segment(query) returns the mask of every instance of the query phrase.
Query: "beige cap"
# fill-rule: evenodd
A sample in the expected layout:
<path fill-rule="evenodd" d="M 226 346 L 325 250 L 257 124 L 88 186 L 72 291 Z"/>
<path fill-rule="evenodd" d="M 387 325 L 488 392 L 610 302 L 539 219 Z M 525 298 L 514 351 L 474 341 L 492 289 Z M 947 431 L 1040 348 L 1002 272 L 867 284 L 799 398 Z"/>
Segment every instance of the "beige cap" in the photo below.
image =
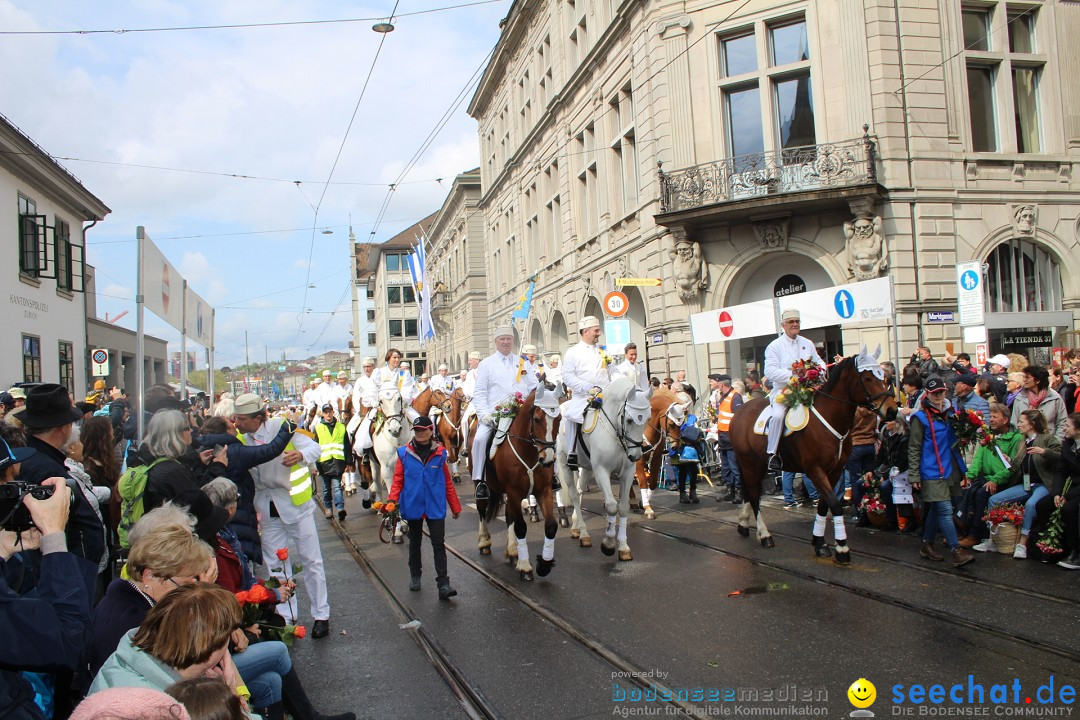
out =
<path fill-rule="evenodd" d="M 365 367 L 370 366 L 376 366 L 376 361 L 374 357 L 364 357 L 361 365 Z"/>
<path fill-rule="evenodd" d="M 8 390 L 8 393 L 15 399 L 21 399 L 26 400 L 26 395 L 24 389 L 20 387 L 13 387 Z"/>
<path fill-rule="evenodd" d="M 445 364 L 440 364 L 438 367 L 438 371 L 442 371 L 447 370 L 448 372 L 448 366 Z"/>
<path fill-rule="evenodd" d="M 234 413 L 238 415 L 253 415 L 263 409 L 263 403 L 261 398 L 255 393 L 244 393 L 237 397 L 234 402 Z"/>
<path fill-rule="evenodd" d="M 556 354 L 549 356 L 548 362 L 558 364 L 561 360 L 561 359 L 560 355 Z"/>
<path fill-rule="evenodd" d="M 801 320 L 801 315 L 798 309 L 794 308 L 788 308 L 790 309 L 784 310 L 781 317 L 782 321 L 795 320 Z"/>
<path fill-rule="evenodd" d="M 477 351 L 471 351 L 468 356 L 469 359 L 474 360 L 481 360 L 482 358 L 481 353 Z"/>
<path fill-rule="evenodd" d="M 578 322 L 578 331 L 600 326 L 600 322 L 598 318 L 592 315 L 584 317 Z"/>
<path fill-rule="evenodd" d="M 537 354 L 538 351 L 536 346 L 531 344 L 523 346 L 521 350 L 522 354 Z"/>
<path fill-rule="evenodd" d="M 349 377 L 348 373 L 347 372 L 343 370 L 338 372 L 337 377 L 339 379 L 348 379 Z"/>
<path fill-rule="evenodd" d="M 513 336 L 514 332 L 512 326 L 508 325 L 501 325 L 496 327 L 494 333 L 494 337 L 497 338 L 503 336 Z"/>
<path fill-rule="evenodd" d="M 325 370 L 321 373 L 323 377 L 332 376 L 332 374 L 333 374 L 331 370 Z"/>

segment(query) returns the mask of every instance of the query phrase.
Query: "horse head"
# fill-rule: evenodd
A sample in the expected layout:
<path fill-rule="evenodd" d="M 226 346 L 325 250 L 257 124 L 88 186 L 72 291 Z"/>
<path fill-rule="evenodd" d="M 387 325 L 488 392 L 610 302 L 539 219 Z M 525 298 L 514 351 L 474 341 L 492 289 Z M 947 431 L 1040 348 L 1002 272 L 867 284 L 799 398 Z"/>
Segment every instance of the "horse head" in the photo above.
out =
<path fill-rule="evenodd" d="M 611 383 L 605 391 L 605 406 L 613 402 L 620 408 L 614 421 L 616 435 L 626 452 L 626 456 L 632 463 L 640 460 L 643 454 L 644 431 L 652 416 L 651 394 L 641 390 L 631 378 L 621 377 Z"/>
<path fill-rule="evenodd" d="M 561 419 L 560 407 L 558 402 L 561 388 L 549 383 L 541 382 L 534 393 L 531 426 L 531 436 L 539 452 L 539 461 L 542 466 L 547 467 L 551 466 L 555 460 L 555 453 L 554 448 Z"/>
<path fill-rule="evenodd" d="M 378 395 L 380 412 L 386 417 L 386 429 L 394 438 L 398 438 L 401 433 L 403 427 L 404 415 L 403 411 L 404 405 L 401 393 L 395 385 L 389 383 L 381 388 Z"/>
<path fill-rule="evenodd" d="M 888 388 L 885 381 L 884 372 L 878 361 L 881 351 L 880 343 L 872 354 L 868 352 L 865 345 L 854 359 L 854 364 L 859 380 L 859 386 L 864 399 L 861 405 L 872 410 L 884 420 L 889 421 L 895 419 L 898 413 L 898 407 L 894 395 Z"/>

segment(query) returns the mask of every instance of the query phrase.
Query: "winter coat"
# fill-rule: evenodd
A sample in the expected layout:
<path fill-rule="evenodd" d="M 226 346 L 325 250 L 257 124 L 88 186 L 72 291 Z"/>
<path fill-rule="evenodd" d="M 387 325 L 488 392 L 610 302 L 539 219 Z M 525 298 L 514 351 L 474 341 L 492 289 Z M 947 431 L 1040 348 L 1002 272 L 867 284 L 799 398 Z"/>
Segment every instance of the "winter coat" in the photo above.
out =
<path fill-rule="evenodd" d="M 875 467 L 897 467 L 900 472 L 905 472 L 908 468 L 908 447 L 909 437 L 907 432 L 893 432 L 885 428 L 881 434 L 881 443 L 875 461 Z"/>
<path fill-rule="evenodd" d="M 120 641 L 116 650 L 101 667 L 90 688 L 90 694 L 114 687 L 145 687 L 162 691 L 182 679 L 178 672 L 142 650 L 132 645 L 131 641 L 138 628 L 134 628 L 127 632 Z"/>
<path fill-rule="evenodd" d="M 959 410 L 972 410 L 979 413 L 985 422 L 989 420 L 990 408 L 988 400 L 980 396 L 973 390 L 963 397 L 954 396 L 954 402 Z"/>
<path fill-rule="evenodd" d="M 452 480 L 445 448 L 439 444 L 435 443 L 425 463 L 416 452 L 415 444 L 411 442 L 398 450 L 398 460 L 389 499 L 399 503 L 402 518 L 406 520 L 429 519 L 445 519 L 448 502 L 453 513 L 460 513 L 461 507 Z"/>
<path fill-rule="evenodd" d="M 95 677 L 103 664 L 117 649 L 124 636 L 131 630 L 139 627 L 152 605 L 128 580 L 118 579 L 111 582 L 106 591 L 105 595 L 94 610 L 93 617 L 93 635 L 90 650 L 90 662 L 91 678 Z"/>
<path fill-rule="evenodd" d="M 948 501 L 951 496 L 960 494 L 959 481 L 966 468 L 963 458 L 957 448 L 957 439 L 953 426 L 955 415 L 951 404 L 946 401 L 943 411 L 930 413 L 928 409 L 929 402 L 924 399 L 919 410 L 910 417 L 909 460 L 909 479 L 912 484 L 922 483 L 921 497 L 925 502 Z"/>
<path fill-rule="evenodd" d="M 1044 399 L 1037 408 L 1043 414 L 1049 431 L 1057 437 L 1059 441 L 1064 439 L 1065 422 L 1068 414 L 1063 398 L 1054 390 L 1048 388 Z M 1030 409 L 1030 399 L 1027 390 L 1022 389 L 1016 396 L 1012 406 L 1011 423 L 1016 428 L 1021 413 Z"/>
<path fill-rule="evenodd" d="M 993 482 L 999 491 L 1014 484 L 1019 479 L 1019 465 L 1011 459 L 1017 452 L 1019 446 L 1023 445 L 1023 437 L 1017 430 L 1011 429 L 995 436 L 996 445 L 1005 457 L 1010 458 L 1011 467 L 1007 469 L 996 449 L 981 445 L 977 446 L 971 464 L 968 468 L 966 475 L 969 479 L 976 480 L 981 479 L 987 482 Z"/>
<path fill-rule="evenodd" d="M 0 716 L 6 720 L 42 720 L 44 716 L 34 700 L 35 692 L 20 671 L 48 672 L 73 671 L 79 663 L 90 640 L 92 596 L 85 582 L 71 581 L 78 577 L 87 563 L 69 552 L 50 552 L 41 556 L 38 563 L 40 574 L 34 590 L 22 595 L 14 591 L 3 578 L 12 570 L 17 575 L 25 568 L 16 556 L 0 563 L 0 624 L 3 629 L 3 641 L 0 645 Z"/>

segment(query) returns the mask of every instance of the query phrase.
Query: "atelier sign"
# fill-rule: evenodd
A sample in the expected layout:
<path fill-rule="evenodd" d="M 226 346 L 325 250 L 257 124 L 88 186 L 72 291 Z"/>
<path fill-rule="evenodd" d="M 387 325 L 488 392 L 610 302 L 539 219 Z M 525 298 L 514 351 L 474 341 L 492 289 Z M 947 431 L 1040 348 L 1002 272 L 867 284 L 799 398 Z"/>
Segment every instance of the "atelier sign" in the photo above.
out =
<path fill-rule="evenodd" d="M 806 285 L 804 280 L 799 276 L 792 274 L 787 274 L 780 277 L 776 282 L 774 286 L 774 297 L 783 297 L 795 294 L 806 292 Z"/>

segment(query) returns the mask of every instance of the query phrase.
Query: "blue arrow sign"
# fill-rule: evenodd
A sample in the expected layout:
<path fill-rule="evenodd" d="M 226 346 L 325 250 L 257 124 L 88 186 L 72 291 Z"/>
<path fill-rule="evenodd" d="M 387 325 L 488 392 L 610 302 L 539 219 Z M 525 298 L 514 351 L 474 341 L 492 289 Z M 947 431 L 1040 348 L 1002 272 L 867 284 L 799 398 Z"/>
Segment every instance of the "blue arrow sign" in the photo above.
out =
<path fill-rule="evenodd" d="M 834 307 L 837 313 L 841 318 L 846 319 L 851 318 L 855 311 L 855 304 L 851 293 L 846 290 L 841 290 L 834 296 Z"/>

